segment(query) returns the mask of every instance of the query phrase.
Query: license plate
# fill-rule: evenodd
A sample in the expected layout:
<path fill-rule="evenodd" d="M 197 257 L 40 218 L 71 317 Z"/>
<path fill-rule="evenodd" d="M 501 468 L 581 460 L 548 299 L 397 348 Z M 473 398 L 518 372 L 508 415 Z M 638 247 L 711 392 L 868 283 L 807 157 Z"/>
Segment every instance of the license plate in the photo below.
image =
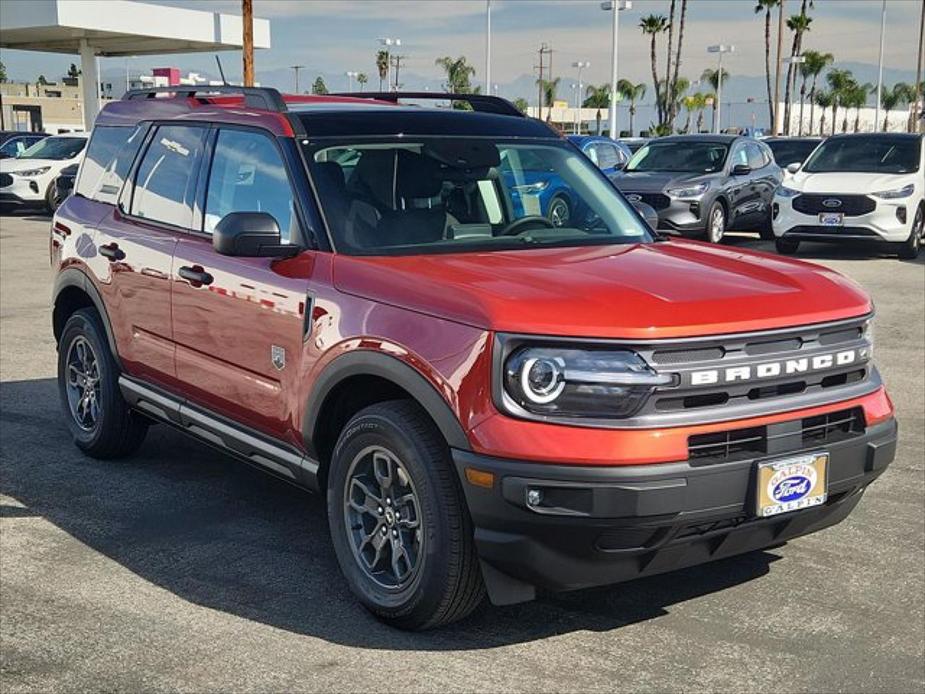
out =
<path fill-rule="evenodd" d="M 843 226 L 844 213 L 836 212 L 838 213 L 819 213 L 819 223 L 823 226 Z"/>
<path fill-rule="evenodd" d="M 758 467 L 757 484 L 757 516 L 767 517 L 817 506 L 825 503 L 827 496 L 827 472 L 829 455 L 826 451 L 760 463 Z"/>

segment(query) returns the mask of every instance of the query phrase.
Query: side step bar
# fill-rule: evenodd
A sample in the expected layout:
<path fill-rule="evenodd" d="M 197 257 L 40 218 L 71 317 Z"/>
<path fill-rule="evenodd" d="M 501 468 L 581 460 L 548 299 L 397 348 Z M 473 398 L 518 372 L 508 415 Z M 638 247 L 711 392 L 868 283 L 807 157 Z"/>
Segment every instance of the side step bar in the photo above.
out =
<path fill-rule="evenodd" d="M 202 441 L 287 480 L 318 492 L 317 476 L 319 464 L 296 449 L 272 440 L 243 426 L 191 404 L 187 400 L 176 397 L 160 389 L 140 383 L 125 376 L 120 376 L 119 385 L 123 396 L 130 406 L 148 416 L 172 425 Z"/>

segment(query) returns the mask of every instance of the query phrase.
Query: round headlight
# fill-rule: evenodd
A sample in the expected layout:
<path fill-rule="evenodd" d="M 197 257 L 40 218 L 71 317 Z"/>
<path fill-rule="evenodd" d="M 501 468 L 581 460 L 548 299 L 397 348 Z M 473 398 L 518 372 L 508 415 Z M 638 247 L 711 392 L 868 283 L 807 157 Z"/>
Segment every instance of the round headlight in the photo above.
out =
<path fill-rule="evenodd" d="M 541 404 L 547 404 L 555 400 L 563 392 L 565 385 L 562 361 L 543 357 L 535 357 L 524 360 L 520 368 L 520 385 L 525 396 L 534 403 Z"/>

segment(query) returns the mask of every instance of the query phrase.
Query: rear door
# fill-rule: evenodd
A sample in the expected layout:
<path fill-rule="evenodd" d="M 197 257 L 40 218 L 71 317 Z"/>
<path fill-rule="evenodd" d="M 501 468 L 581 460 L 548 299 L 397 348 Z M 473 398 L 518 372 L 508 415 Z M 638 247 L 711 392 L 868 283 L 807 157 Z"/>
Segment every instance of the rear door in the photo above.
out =
<path fill-rule="evenodd" d="M 211 235 L 217 223 L 229 212 L 267 212 L 275 217 L 285 242 L 302 242 L 302 226 L 290 180 L 291 170 L 278 140 L 261 130 L 223 127 L 211 133 L 207 166 L 203 166 L 201 197 L 203 210 L 196 232 L 181 238 L 176 250 L 173 271 L 172 325 L 176 349 L 176 371 L 191 402 L 280 439 L 300 425 L 293 420 L 301 404 L 297 401 L 309 280 L 314 264 L 312 251 L 287 260 L 221 256 L 213 250 Z M 196 272 L 204 281 L 194 280 Z"/>

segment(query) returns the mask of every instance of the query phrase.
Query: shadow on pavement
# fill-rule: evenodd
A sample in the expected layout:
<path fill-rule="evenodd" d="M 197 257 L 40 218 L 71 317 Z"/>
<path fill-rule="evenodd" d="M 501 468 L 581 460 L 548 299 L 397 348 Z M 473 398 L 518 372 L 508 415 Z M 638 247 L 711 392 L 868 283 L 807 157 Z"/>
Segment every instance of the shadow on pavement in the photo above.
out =
<path fill-rule="evenodd" d="M 486 605 L 468 620 L 435 632 L 408 634 L 379 624 L 357 604 L 343 582 L 330 545 L 323 500 L 220 454 L 163 425 L 152 428 L 139 454 L 125 461 L 99 461 L 84 457 L 74 447 L 60 418 L 54 379 L 0 383 L 0 491 L 26 506 L 2 508 L 2 517 L 40 515 L 87 546 L 182 599 L 244 618 L 336 643 L 370 648 L 428 650 L 482 649 L 529 641 L 577 630 L 605 631 L 663 615 L 672 605 L 763 576 L 777 556 L 763 551 L 704 566 L 615 586 L 544 597 L 532 603 L 501 608 Z"/>
<path fill-rule="evenodd" d="M 838 243 L 824 243 L 802 242 L 796 255 L 784 257 L 813 261 L 817 260 L 862 261 L 881 258 L 890 259 L 903 263 L 925 264 L 925 251 L 921 252 L 916 260 L 898 260 L 896 249 L 889 248 L 886 244 L 844 240 Z M 752 235 L 739 235 L 734 232 L 724 236 L 723 243 L 729 247 L 763 251 L 770 253 L 776 253 L 774 241 L 762 241 Z"/>

